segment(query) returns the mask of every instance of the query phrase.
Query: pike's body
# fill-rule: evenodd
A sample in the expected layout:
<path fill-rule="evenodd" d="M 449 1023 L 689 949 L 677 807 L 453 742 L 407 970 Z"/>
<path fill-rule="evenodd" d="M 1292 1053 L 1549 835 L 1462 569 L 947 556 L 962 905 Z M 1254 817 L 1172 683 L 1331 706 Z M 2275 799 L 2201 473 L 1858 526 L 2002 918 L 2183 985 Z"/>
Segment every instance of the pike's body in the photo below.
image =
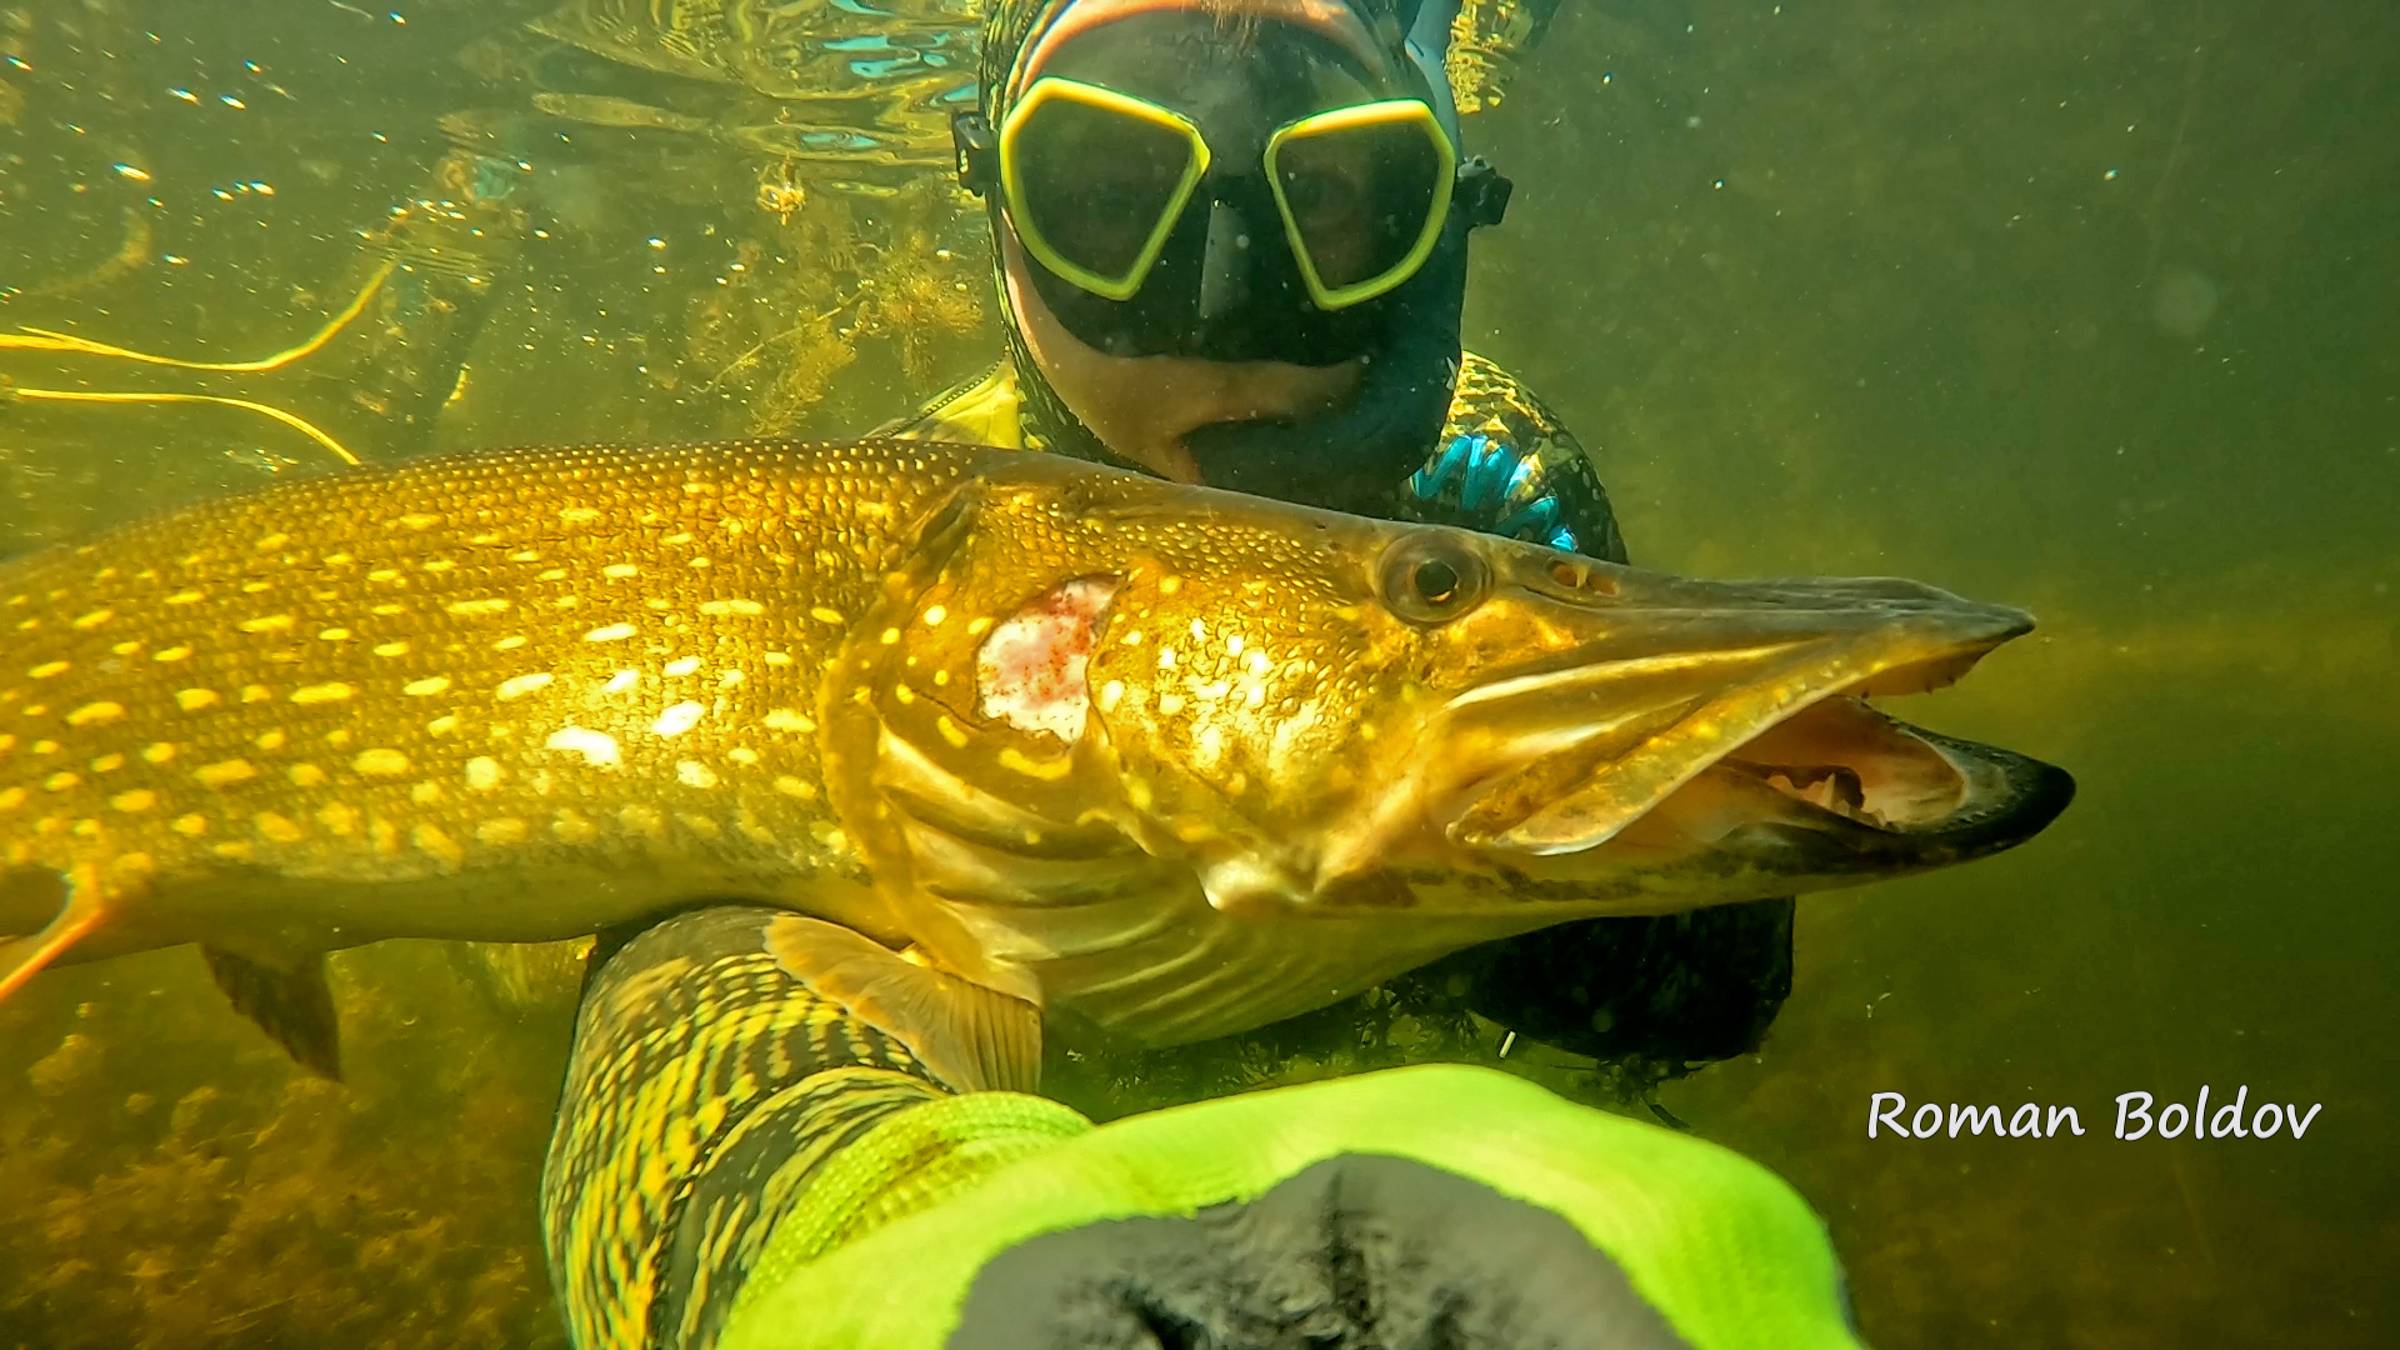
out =
<path fill-rule="evenodd" d="M 946 1001 L 994 992 L 1161 1044 L 1238 1030 L 1331 1001 L 1458 946 L 1597 912 L 1655 912 L 1789 891 L 1797 863 L 1720 845 L 1735 818 L 1789 816 L 1848 850 L 1822 873 L 1907 871 L 2002 846 L 1988 798 L 2024 798 L 2023 774 L 1876 742 L 1890 764 L 1845 779 L 1863 814 L 1833 801 L 1825 731 L 1696 805 L 1680 786 L 1812 703 L 1892 671 L 1974 655 L 2024 627 L 2022 617 L 1903 583 L 1796 583 L 1763 590 L 1661 579 L 1482 536 L 1331 515 L 1009 452 L 867 442 L 493 453 L 305 482 L 176 514 L 0 568 L 0 935 L 0 996 L 52 960 L 200 942 L 238 1003 L 276 1028 L 283 980 L 329 949 L 398 936 L 542 942 L 728 898 L 785 906 L 901 950 Z"/>
<path fill-rule="evenodd" d="M 0 820 L 8 864 L 95 885 L 117 899 L 78 955 L 192 942 L 318 950 L 399 935 L 526 942 L 568 937 L 712 895 L 745 895 L 811 910 L 886 938 L 899 935 L 826 801 L 817 698 L 834 655 L 872 611 L 923 499 L 956 487 L 971 458 L 837 457 L 765 450 L 733 460 L 718 451 L 495 453 L 379 475 L 319 479 L 154 522 L 0 571 L 0 625 L 11 630 L 0 697 Z"/>

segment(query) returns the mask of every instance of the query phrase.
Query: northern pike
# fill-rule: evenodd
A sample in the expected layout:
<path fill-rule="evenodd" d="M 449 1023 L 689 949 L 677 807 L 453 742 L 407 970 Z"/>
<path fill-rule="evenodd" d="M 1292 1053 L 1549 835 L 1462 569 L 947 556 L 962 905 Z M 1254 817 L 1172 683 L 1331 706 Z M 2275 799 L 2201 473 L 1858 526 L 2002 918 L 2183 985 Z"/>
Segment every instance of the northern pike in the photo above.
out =
<path fill-rule="evenodd" d="M 1899 580 L 1693 581 L 1460 530 L 1383 522 L 1143 478 L 1058 457 L 898 442 L 500 451 L 300 481 L 194 507 L 0 565 L 0 934 L 0 998 L 48 964 L 196 942 L 232 999 L 314 1068 L 337 1071 L 324 953 L 387 938 L 558 941 L 729 899 L 799 911 L 853 934 L 857 1000 L 953 1020 L 997 1084 L 1029 1082 L 1034 1017 L 1158 1046 L 1232 1033 L 1330 1003 L 1451 951 L 1575 918 L 1676 912 L 1917 872 L 2015 845 L 2063 810 L 2072 782 L 2054 767 L 1889 720 L 1862 697 L 1938 686 L 2031 625 L 2026 615 Z"/>

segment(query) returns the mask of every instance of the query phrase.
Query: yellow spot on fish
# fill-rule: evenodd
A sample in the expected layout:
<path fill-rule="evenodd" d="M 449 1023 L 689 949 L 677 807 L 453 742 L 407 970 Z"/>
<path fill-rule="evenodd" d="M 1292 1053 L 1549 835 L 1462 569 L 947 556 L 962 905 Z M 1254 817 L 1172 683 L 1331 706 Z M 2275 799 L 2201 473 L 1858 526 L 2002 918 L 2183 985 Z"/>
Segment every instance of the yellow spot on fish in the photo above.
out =
<path fill-rule="evenodd" d="M 718 786 L 719 778 L 711 768 L 705 764 L 695 760 L 684 760 L 677 763 L 677 775 L 680 782 L 687 786 L 698 789 L 709 789 Z"/>
<path fill-rule="evenodd" d="M 144 760 L 154 765 L 167 763 L 175 757 L 178 748 L 173 744 L 166 742 L 153 742 L 145 747 L 141 753 Z"/>
<path fill-rule="evenodd" d="M 411 648 L 409 642 L 402 640 L 395 640 L 376 645 L 372 650 L 376 656 L 386 658 L 395 658 L 407 655 Z"/>
<path fill-rule="evenodd" d="M 810 831 L 813 838 L 823 847 L 830 850 L 841 850 L 847 847 L 847 837 L 844 831 L 828 822 L 820 821 L 811 824 Z"/>
<path fill-rule="evenodd" d="M 287 734 L 280 730 L 268 730 L 255 737 L 253 743 L 258 750 L 271 752 L 283 748 L 287 741 Z"/>
<path fill-rule="evenodd" d="M 178 834 L 188 837 L 199 837 L 205 835 L 209 828 L 209 818 L 197 813 L 188 813 L 178 817 L 170 823 L 170 828 Z"/>
<path fill-rule="evenodd" d="M 585 816 L 572 808 L 561 808 L 555 812 L 552 824 L 552 835 L 561 842 L 572 845 L 586 843 L 597 837 L 597 827 Z"/>
<path fill-rule="evenodd" d="M 603 576 L 613 579 L 623 579 L 637 576 L 640 569 L 633 563 L 616 563 L 605 566 L 601 569 Z"/>
<path fill-rule="evenodd" d="M 240 691 L 240 700 L 245 703 L 252 703 L 265 701 L 273 697 L 273 691 L 266 686 L 258 684 L 247 684 Z"/>
<path fill-rule="evenodd" d="M 122 767 L 125 762 L 125 756 L 120 753 L 111 753 L 94 758 L 90 763 L 90 768 L 96 773 L 108 773 Z"/>
<path fill-rule="evenodd" d="M 181 644 L 162 649 L 152 654 L 152 661 L 160 663 L 176 663 L 187 659 L 193 654 L 194 648 L 187 644 Z"/>
<path fill-rule="evenodd" d="M 442 518 L 439 514 L 423 513 L 410 513 L 398 517 L 396 523 L 407 530 L 420 531 L 429 529 L 440 523 Z"/>
<path fill-rule="evenodd" d="M 515 562 L 529 564 L 541 561 L 542 555 L 538 550 L 528 548 L 515 551 L 508 555 L 509 560 Z"/>
<path fill-rule="evenodd" d="M 398 776 L 409 772 L 410 762 L 407 756 L 399 750 L 388 748 L 371 748 L 358 754 L 352 762 L 352 767 L 359 773 L 371 776 Z"/>
<path fill-rule="evenodd" d="M 1099 692 L 1097 703 L 1100 710 L 1105 713 L 1114 711 L 1122 699 L 1125 692 L 1125 685 L 1119 680 L 1109 680 L 1103 684 Z"/>
<path fill-rule="evenodd" d="M 521 843 L 529 836 L 530 830 L 526 822 L 517 817 L 499 817 L 480 821 L 475 828 L 475 837 L 481 844 L 497 846 Z"/>
<path fill-rule="evenodd" d="M 433 805 L 443 801 L 445 793 L 439 783 L 431 781 L 421 781 L 411 786 L 410 797 L 412 802 L 418 805 Z"/>
<path fill-rule="evenodd" d="M 370 613 L 379 617 L 396 617 L 406 613 L 406 606 L 395 602 L 381 602 L 370 607 Z"/>
<path fill-rule="evenodd" d="M 349 641 L 353 636 L 351 630 L 341 627 L 330 627 L 320 630 L 317 636 L 322 640 L 333 642 Z"/>
<path fill-rule="evenodd" d="M 592 629 L 585 634 L 584 638 L 587 642 L 600 643 L 619 641 L 636 636 L 639 630 L 634 624 L 621 622 Z"/>
<path fill-rule="evenodd" d="M 148 789 L 135 789 L 116 794 L 110 798 L 110 805 L 119 812 L 138 813 L 150 810 L 157 804 L 157 793 Z"/>
<path fill-rule="evenodd" d="M 138 640 L 129 640 L 113 644 L 110 650 L 115 656 L 130 656 L 140 651 L 144 644 Z"/>
<path fill-rule="evenodd" d="M 195 589 L 186 589 L 165 597 L 164 603 L 171 605 L 186 605 L 200 602 L 206 598 L 204 593 Z"/>
<path fill-rule="evenodd" d="M 897 628 L 888 627 L 879 634 L 879 641 L 882 645 L 889 646 L 897 644 L 901 635 Z"/>
<path fill-rule="evenodd" d="M 775 778 L 774 786 L 778 792 L 802 800 L 814 800 L 818 792 L 814 785 L 794 776 L 785 775 Z"/>
<path fill-rule="evenodd" d="M 745 746 L 736 746 L 726 752 L 726 757 L 733 762 L 745 766 L 751 766 L 757 764 L 761 758 L 756 751 Z"/>
<path fill-rule="evenodd" d="M 438 827 L 430 823 L 419 822 L 411 829 L 411 841 L 420 850 L 454 867 L 462 863 L 465 855 L 462 847 Z"/>
<path fill-rule="evenodd" d="M 922 615 L 923 622 L 929 627 L 938 626 L 948 617 L 946 607 L 937 604 L 927 608 Z"/>
<path fill-rule="evenodd" d="M 65 716 L 69 726 L 82 727 L 110 723 L 122 718 L 126 711 L 122 704 L 111 701 L 95 701 L 72 710 Z"/>
<path fill-rule="evenodd" d="M 312 763 L 302 762 L 291 765 L 287 771 L 289 778 L 294 785 L 303 788 L 313 788 L 325 784 L 328 776 L 322 768 Z"/>
<path fill-rule="evenodd" d="M 199 767 L 193 771 L 193 777 L 204 786 L 213 788 L 226 786 L 256 777 L 257 769 L 246 759 L 233 759 L 214 762 Z"/>
<path fill-rule="evenodd" d="M 594 508 L 586 507 L 568 507 L 560 510 L 558 514 L 562 522 L 573 524 L 587 523 L 600 519 L 602 513 Z"/>
<path fill-rule="evenodd" d="M 701 614 L 710 617 L 741 616 L 756 616 L 765 613 L 765 606 L 756 600 L 739 598 L 706 601 L 698 607 Z"/>
<path fill-rule="evenodd" d="M 809 612 L 811 617 L 817 621 L 834 626 L 841 626 L 847 622 L 839 612 L 823 606 L 811 607 Z"/>
<path fill-rule="evenodd" d="M 639 680 L 639 672 L 633 669 L 619 669 L 602 686 L 603 692 L 612 694 L 625 692 L 635 687 Z"/>
<path fill-rule="evenodd" d="M 1173 595 L 1179 592 L 1183 584 L 1180 576 L 1168 575 L 1161 578 L 1158 584 L 1158 589 L 1161 595 Z"/>
<path fill-rule="evenodd" d="M 489 791 L 499 786 L 503 776 L 501 768 L 496 760 L 488 756 L 478 756 L 468 760 L 463 770 L 468 789 L 475 791 Z"/>
<path fill-rule="evenodd" d="M 237 626 L 244 633 L 259 634 L 290 630 L 295 624 L 295 617 L 289 614 L 279 614 L 252 618 L 241 621 Z"/>
<path fill-rule="evenodd" d="M 697 671 L 701 661 L 696 657 L 682 657 L 669 662 L 664 668 L 664 673 L 671 677 L 680 677 L 687 676 Z"/>
<path fill-rule="evenodd" d="M 360 814 L 347 804 L 335 802 L 320 808 L 316 814 L 316 819 L 335 835 L 348 838 L 355 833 Z"/>
<path fill-rule="evenodd" d="M 477 617 L 504 613 L 513 607 L 513 602 L 503 597 L 489 597 L 455 601 L 445 604 L 445 610 L 452 615 L 462 617 Z M 432 565 L 428 564 L 429 571 Z"/>
<path fill-rule="evenodd" d="M 460 718 L 454 714 L 445 714 L 429 721 L 426 725 L 427 732 L 434 736 L 448 735 L 456 730 L 460 724 Z"/>
<path fill-rule="evenodd" d="M 942 738 L 954 748 L 964 748 L 968 743 L 968 735 L 965 729 L 946 713 L 937 716 L 936 723 L 937 729 Z"/>
<path fill-rule="evenodd" d="M 600 767 L 615 767 L 622 763 L 620 748 L 615 738 L 604 733 L 576 726 L 567 726 L 551 734 L 545 742 L 546 748 L 580 754 L 590 764 Z"/>
<path fill-rule="evenodd" d="M 512 635 L 495 641 L 492 646 L 495 651 L 510 651 L 523 647 L 528 644 L 528 639 L 522 635 Z"/>
<path fill-rule="evenodd" d="M 768 712 L 763 719 L 764 726 L 773 730 L 807 733 L 815 731 L 816 725 L 812 719 L 791 708 L 776 708 Z"/>
<path fill-rule="evenodd" d="M 338 749 L 345 748 L 351 744 L 355 738 L 351 730 L 346 727 L 338 727 L 326 732 L 325 739 L 327 746 Z"/>
<path fill-rule="evenodd" d="M 1031 759 L 1014 746 L 1003 748 L 998 760 L 1003 767 L 1030 777 L 1050 781 L 1062 778 L 1072 770 L 1072 761 L 1064 756 L 1041 760 Z"/>
<path fill-rule="evenodd" d="M 495 692 L 495 697 L 503 701 L 512 700 L 540 690 L 553 682 L 554 676 L 547 672 L 536 672 L 509 678 L 501 682 Z"/>
<path fill-rule="evenodd" d="M 402 692 L 406 695 L 414 697 L 423 697 L 441 694 L 451 687 L 451 680 L 444 676 L 432 676 L 411 681 L 404 685 Z"/>
<path fill-rule="evenodd" d="M 653 722 L 652 731 L 662 737 L 673 737 L 688 731 L 699 722 L 705 711 L 704 707 L 697 702 L 683 701 L 669 707 Z"/>
<path fill-rule="evenodd" d="M 271 842 L 288 844 L 300 841 L 305 835 L 305 831 L 298 824 L 287 817 L 274 812 L 260 812 L 254 816 L 254 826 L 259 834 Z"/>
<path fill-rule="evenodd" d="M 87 631 L 105 624 L 114 617 L 113 609 L 104 608 L 88 612 L 75 618 L 71 624 L 74 629 Z"/>
<path fill-rule="evenodd" d="M 272 551 L 282 549 L 290 540 L 290 534 L 282 532 L 277 532 L 263 536 L 256 541 L 256 548 L 262 551 Z"/>
<path fill-rule="evenodd" d="M 64 673 L 71 668 L 71 663 L 63 660 L 56 660 L 32 667 L 28 672 L 28 676 L 33 679 L 48 679 Z"/>
<path fill-rule="evenodd" d="M 352 697 L 355 689 L 347 683 L 338 681 L 302 687 L 293 691 L 289 698 L 293 703 L 306 705 L 342 701 Z"/>
<path fill-rule="evenodd" d="M 254 849 L 250 842 L 243 840 L 230 840 L 211 845 L 211 852 L 217 857 L 231 861 L 243 862 L 250 861 L 254 856 Z"/>
<path fill-rule="evenodd" d="M 421 570 L 431 573 L 443 573 L 455 569 L 456 565 L 455 560 L 447 558 L 434 558 L 420 563 Z"/>

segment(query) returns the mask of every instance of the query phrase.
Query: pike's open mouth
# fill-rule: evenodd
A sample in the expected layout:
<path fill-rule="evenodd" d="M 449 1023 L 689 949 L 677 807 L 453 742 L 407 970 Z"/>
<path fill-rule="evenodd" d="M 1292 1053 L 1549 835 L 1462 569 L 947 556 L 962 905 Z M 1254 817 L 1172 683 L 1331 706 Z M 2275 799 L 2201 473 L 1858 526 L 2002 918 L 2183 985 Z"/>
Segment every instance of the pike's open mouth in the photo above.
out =
<path fill-rule="evenodd" d="M 1747 688 L 1691 699 L 1666 712 L 1568 740 L 1504 776 L 1485 780 L 1474 804 L 1452 826 L 1452 838 L 1514 852 L 1557 856 L 1611 846 L 1634 850 L 1806 837 L 1888 860 L 1896 850 L 1949 860 L 2006 847 L 2037 833 L 2069 803 L 2073 782 L 2062 770 L 1997 747 L 1946 737 L 1888 716 L 1867 703 L 1867 697 L 1928 692 L 1952 683 L 2021 627 L 1956 644 L 1924 659 L 1896 664 L 1861 678 L 1841 678 L 1837 662 L 1813 680 L 1803 673 Z M 1571 678 L 1548 693 L 1566 697 Z"/>

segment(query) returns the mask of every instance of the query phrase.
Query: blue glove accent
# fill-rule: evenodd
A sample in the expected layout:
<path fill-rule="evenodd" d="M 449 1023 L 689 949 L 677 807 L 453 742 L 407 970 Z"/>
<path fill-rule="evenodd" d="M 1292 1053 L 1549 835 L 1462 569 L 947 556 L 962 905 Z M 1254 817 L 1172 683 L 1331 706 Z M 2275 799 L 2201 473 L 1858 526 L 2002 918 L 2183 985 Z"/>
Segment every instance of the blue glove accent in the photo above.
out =
<path fill-rule="evenodd" d="M 1537 464 L 1512 446 L 1480 434 L 1460 434 L 1439 449 L 1408 479 L 1408 492 L 1420 502 L 1437 504 L 1455 487 L 1459 512 L 1471 528 L 1571 551 L 1579 547 L 1575 532 L 1560 521 L 1564 505 L 1554 493 L 1541 489 Z M 1477 519 L 1510 502 L 1514 507 L 1493 521 Z"/>

